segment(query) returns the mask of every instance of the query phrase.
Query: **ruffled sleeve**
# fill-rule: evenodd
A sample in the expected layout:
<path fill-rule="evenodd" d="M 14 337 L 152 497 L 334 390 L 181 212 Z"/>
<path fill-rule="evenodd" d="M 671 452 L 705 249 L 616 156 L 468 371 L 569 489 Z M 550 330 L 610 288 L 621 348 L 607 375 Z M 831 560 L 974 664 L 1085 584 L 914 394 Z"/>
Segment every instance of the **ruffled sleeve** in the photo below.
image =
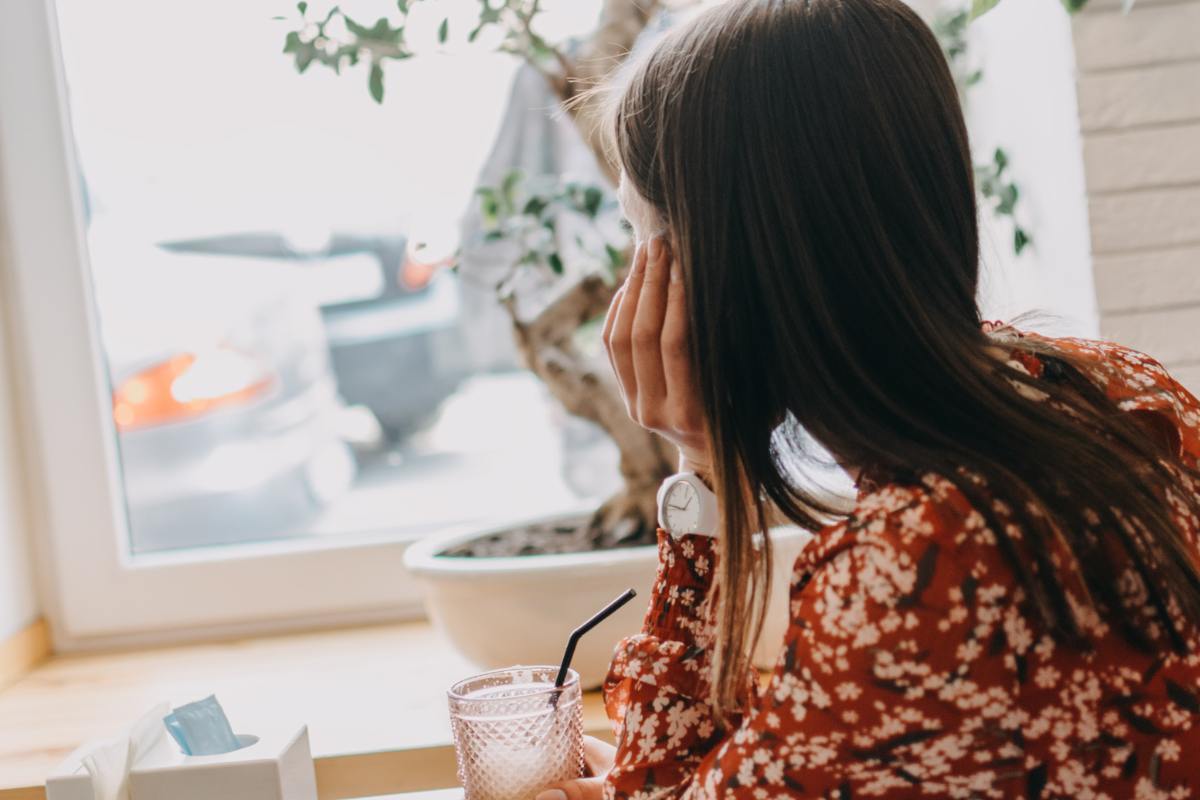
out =
<path fill-rule="evenodd" d="M 618 748 L 616 763 L 609 775 L 608 792 L 619 797 L 634 796 L 653 787 L 660 791 L 687 783 L 699 763 L 723 735 L 709 704 L 711 655 L 715 628 L 712 616 L 713 580 L 718 557 L 715 539 L 702 536 L 684 536 L 677 539 L 660 530 L 658 573 L 642 631 L 618 644 L 605 686 L 605 699 L 609 717 L 613 722 Z M 747 696 L 751 691 L 752 679 L 747 676 Z"/>

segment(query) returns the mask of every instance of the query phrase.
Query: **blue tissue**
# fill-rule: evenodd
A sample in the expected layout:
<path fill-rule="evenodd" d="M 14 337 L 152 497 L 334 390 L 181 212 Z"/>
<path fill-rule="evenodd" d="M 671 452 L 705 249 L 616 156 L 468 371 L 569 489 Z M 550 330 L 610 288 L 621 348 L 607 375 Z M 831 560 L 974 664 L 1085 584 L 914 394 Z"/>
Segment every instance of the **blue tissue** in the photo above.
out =
<path fill-rule="evenodd" d="M 173 712 L 162 719 L 168 731 L 185 755 L 191 755 L 191 753 L 185 733 L 184 733 L 178 720 Z"/>
<path fill-rule="evenodd" d="M 164 718 L 164 723 L 171 735 L 179 745 L 184 754 L 198 756 L 215 755 L 239 750 L 240 744 L 232 729 L 224 711 L 214 696 L 210 695 L 204 699 L 178 707 Z"/>

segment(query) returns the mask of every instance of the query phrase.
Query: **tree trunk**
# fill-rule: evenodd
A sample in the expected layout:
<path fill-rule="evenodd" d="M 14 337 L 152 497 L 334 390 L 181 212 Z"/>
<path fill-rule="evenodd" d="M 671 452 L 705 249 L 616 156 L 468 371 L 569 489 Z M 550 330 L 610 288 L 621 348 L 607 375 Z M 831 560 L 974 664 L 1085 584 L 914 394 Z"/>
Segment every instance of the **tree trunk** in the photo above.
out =
<path fill-rule="evenodd" d="M 574 346 L 573 336 L 582 324 L 605 312 L 616 290 L 594 274 L 583 279 L 529 321 L 519 319 L 513 300 L 504 302 L 512 318 L 516 344 L 528 368 L 540 378 L 568 412 L 596 423 L 610 435 L 620 451 L 620 470 L 625 486 L 598 509 L 589 526 L 586 539 L 592 547 L 601 548 L 623 543 L 653 543 L 657 523 L 656 492 L 661 480 L 675 470 L 676 451 L 669 443 L 631 421 L 607 363 L 600 369 Z"/>

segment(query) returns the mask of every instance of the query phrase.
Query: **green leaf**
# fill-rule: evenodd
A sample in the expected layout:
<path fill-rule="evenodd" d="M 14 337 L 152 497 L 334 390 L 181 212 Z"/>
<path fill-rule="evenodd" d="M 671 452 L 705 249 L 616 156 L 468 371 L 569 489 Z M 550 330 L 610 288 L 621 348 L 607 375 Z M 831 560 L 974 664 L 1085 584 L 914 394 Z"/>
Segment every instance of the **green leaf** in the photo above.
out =
<path fill-rule="evenodd" d="M 439 43 L 444 44 L 448 37 L 448 18 L 444 18 L 438 29 L 438 39 Z"/>
<path fill-rule="evenodd" d="M 997 207 L 997 213 L 1009 215 L 1013 214 L 1018 197 L 1018 188 L 1013 184 L 1007 184 L 1001 190 L 999 194 L 999 203 Z"/>
<path fill-rule="evenodd" d="M 376 43 L 399 47 L 403 44 L 404 26 L 393 27 L 387 18 L 380 17 L 373 25 L 369 27 L 343 14 L 342 17 L 348 31 L 359 39 L 358 45 L 368 45 Z"/>
<path fill-rule="evenodd" d="M 481 214 L 485 223 L 490 226 L 494 226 L 498 223 L 499 213 L 499 199 L 495 189 L 487 186 L 481 186 L 476 189 L 476 193 L 480 198 L 480 202 Z"/>
<path fill-rule="evenodd" d="M 996 176 L 998 177 L 1005 169 L 1009 162 L 1007 154 L 1002 148 L 997 147 L 994 153 L 993 160 L 996 167 Z"/>
<path fill-rule="evenodd" d="M 316 57 L 317 52 L 315 47 L 312 42 L 305 43 L 300 40 L 298 34 L 290 34 L 285 44 L 285 53 L 291 50 L 294 54 L 295 63 L 298 73 L 303 74 L 307 69 Z"/>
<path fill-rule="evenodd" d="M 536 60 L 551 60 L 555 53 L 554 48 L 541 37 L 528 30 L 528 42 L 530 51 Z"/>
<path fill-rule="evenodd" d="M 498 7 L 493 8 L 487 0 L 480 0 L 481 9 L 479 19 L 480 23 L 485 24 L 500 22 L 502 19 L 502 12 L 505 8 L 503 3 Z"/>
<path fill-rule="evenodd" d="M 501 184 L 500 191 L 501 196 L 507 207 L 511 208 L 515 206 L 515 195 L 517 187 L 523 179 L 524 175 L 522 171 L 518 169 L 514 169 L 509 171 L 504 177 Z"/>
<path fill-rule="evenodd" d="M 548 207 L 549 203 L 545 198 L 535 196 L 530 198 L 522 210 L 522 214 L 530 216 L 539 216 Z"/>
<path fill-rule="evenodd" d="M 1074 14 L 1083 8 L 1086 4 L 1087 0 L 1061 0 L 1063 6 L 1069 14 Z"/>
<path fill-rule="evenodd" d="M 308 7 L 308 3 L 303 1 L 297 3 L 297 8 L 300 14 L 303 15 L 306 13 Z"/>
<path fill-rule="evenodd" d="M 591 218 L 595 218 L 599 211 L 603 200 L 603 192 L 599 187 L 593 186 L 589 186 L 584 190 L 583 207 L 587 215 Z"/>
<path fill-rule="evenodd" d="M 397 7 L 401 13 L 406 15 L 410 12 L 408 0 L 397 0 Z"/>
<path fill-rule="evenodd" d="M 981 16 L 990 10 L 998 4 L 999 0 L 971 0 L 969 19 L 973 20 Z M 1070 2 L 1070 0 L 1064 0 L 1064 2 Z"/>
<path fill-rule="evenodd" d="M 1015 230 L 1014 235 L 1014 250 L 1017 255 L 1020 255 L 1024 248 L 1030 244 L 1032 240 L 1025 230 L 1018 226 Z"/>
<path fill-rule="evenodd" d="M 611 244 L 606 243 L 605 248 L 609 261 L 609 265 L 613 271 L 617 271 L 623 266 L 624 260 L 623 253 Z"/>
<path fill-rule="evenodd" d="M 552 271 L 558 275 L 562 275 L 564 271 L 564 267 L 560 254 L 556 253 L 550 253 L 547 257 L 547 261 Z"/>
<path fill-rule="evenodd" d="M 369 80 L 369 91 L 375 102 L 381 104 L 384 96 L 383 73 L 381 65 L 377 62 L 373 62 L 370 69 Z"/>

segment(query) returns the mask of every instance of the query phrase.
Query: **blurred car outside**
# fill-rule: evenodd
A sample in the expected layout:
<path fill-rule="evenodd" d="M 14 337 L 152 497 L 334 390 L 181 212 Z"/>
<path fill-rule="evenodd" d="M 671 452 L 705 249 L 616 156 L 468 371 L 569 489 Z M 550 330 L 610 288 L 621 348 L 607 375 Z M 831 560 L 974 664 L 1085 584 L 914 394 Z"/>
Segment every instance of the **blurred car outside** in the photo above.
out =
<path fill-rule="evenodd" d="M 265 259 L 238 259 L 173 253 L 126 239 L 93 224 L 89 237 L 94 284 L 108 367 L 134 554 L 295 536 L 351 486 L 357 470 L 354 457 L 341 431 L 345 412 L 331 367 L 324 325 L 319 312 L 297 287 L 296 266 Z"/>
<path fill-rule="evenodd" d="M 215 257 L 251 257 L 291 265 L 322 313 L 340 394 L 349 405 L 369 408 L 391 444 L 397 444 L 426 424 L 471 370 L 461 330 L 458 278 L 448 270 L 452 258 L 427 252 L 428 248 L 408 237 L 333 233 L 300 243 L 280 232 L 224 234 L 168 241 L 161 246 L 174 253 L 204 254 Z"/>

